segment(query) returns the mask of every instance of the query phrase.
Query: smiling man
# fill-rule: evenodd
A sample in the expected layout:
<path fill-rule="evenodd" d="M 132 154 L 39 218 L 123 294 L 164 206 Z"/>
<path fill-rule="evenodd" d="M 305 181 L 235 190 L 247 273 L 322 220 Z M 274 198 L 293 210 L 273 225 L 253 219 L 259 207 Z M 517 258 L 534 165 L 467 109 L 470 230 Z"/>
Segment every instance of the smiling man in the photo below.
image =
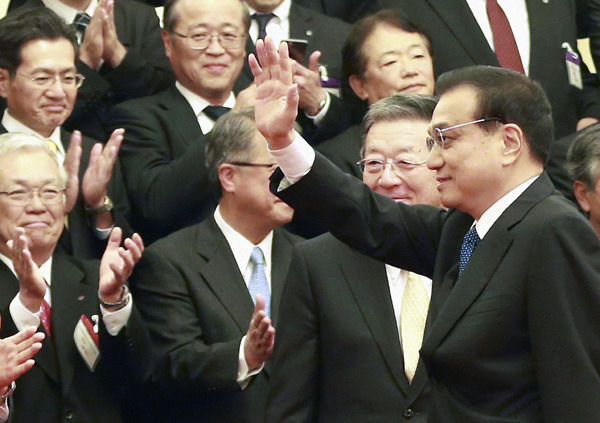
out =
<path fill-rule="evenodd" d="M 330 234 L 294 245 L 294 255 L 282 296 L 267 407 L 267 422 L 280 423 L 306 421 L 360 423 L 369 422 L 388 423 L 397 422 L 403 416 L 414 422 L 425 422 L 427 418 L 427 373 L 418 355 L 424 330 L 431 289 L 431 279 L 376 261 L 346 246 Z M 415 95 L 393 95 L 374 104 L 366 115 L 364 123 L 365 141 L 360 166 L 363 171 L 363 181 L 373 191 L 406 204 L 427 204 L 437 207 L 441 205 L 434 172 L 425 166 L 428 152 L 425 141 L 427 130 L 436 101 L 433 97 Z M 416 310 L 419 316 L 413 320 L 407 318 Z"/>
<path fill-rule="evenodd" d="M 398 10 L 384 10 L 356 22 L 352 27 L 343 49 L 343 68 L 350 85 L 355 94 L 370 105 L 391 95 L 411 93 L 433 95 L 435 82 L 429 41 L 426 36 L 422 33 Z M 319 145 L 318 150 L 340 168 L 358 178 L 362 178 L 362 173 L 356 163 L 360 158 L 360 150 L 362 143 L 361 125 L 355 125 L 333 138 Z"/>
<path fill-rule="evenodd" d="M 427 329 L 420 352 L 431 380 L 430 423 L 561 422 L 592 423 L 600 416 L 600 352 L 597 335 L 600 330 L 600 242 L 594 231 L 568 200 L 556 192 L 544 170 L 553 133 L 551 107 L 541 86 L 520 73 L 500 68 L 477 66 L 455 70 L 440 76 L 436 88 L 440 98 L 429 127 L 427 167 L 435 171 L 442 203 L 449 211 L 423 206 L 406 205 L 376 194 L 352 178 L 347 177 L 294 134 L 292 127 L 298 100 L 285 44 L 278 53 L 274 44 L 267 38 L 266 48 L 260 44 L 257 50 L 262 69 L 252 56 L 250 62 L 258 86 L 256 122 L 286 176 L 277 171 L 272 179 L 272 190 L 301 213 L 329 229 L 337 237 L 362 252 L 387 263 L 432 277 L 433 284 Z"/>
<path fill-rule="evenodd" d="M 171 0 L 165 5 L 163 39 L 166 51 L 177 79 L 176 85 L 163 93 L 124 103 L 113 109 L 110 120 L 113 128 L 126 128 L 125 139 L 121 153 L 125 180 L 134 216 L 133 223 L 147 241 L 151 242 L 175 230 L 200 221 L 214 209 L 217 200 L 210 191 L 204 159 L 205 137 L 218 117 L 236 104 L 232 89 L 244 63 L 246 39 L 250 22 L 248 11 L 240 0 Z"/>

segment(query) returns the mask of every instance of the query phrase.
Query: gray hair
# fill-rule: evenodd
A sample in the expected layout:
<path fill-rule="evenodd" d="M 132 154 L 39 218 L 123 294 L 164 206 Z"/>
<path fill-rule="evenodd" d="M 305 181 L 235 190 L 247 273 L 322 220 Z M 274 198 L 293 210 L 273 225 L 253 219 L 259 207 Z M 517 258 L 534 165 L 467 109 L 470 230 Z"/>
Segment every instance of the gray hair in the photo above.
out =
<path fill-rule="evenodd" d="M 581 181 L 589 191 L 594 191 L 597 179 L 600 174 L 600 124 L 594 124 L 579 132 L 569 149 L 567 155 L 567 160 L 565 167 L 571 177 L 575 181 Z"/>
<path fill-rule="evenodd" d="M 373 125 L 379 122 L 387 122 L 401 120 L 416 120 L 429 122 L 432 117 L 434 109 L 437 103 L 437 98 L 430 96 L 415 94 L 396 94 L 389 97 L 382 99 L 371 105 L 363 120 L 362 127 L 362 132 L 363 144 L 361 150 L 361 157 L 364 157 L 365 142 L 367 134 Z"/>
<path fill-rule="evenodd" d="M 221 187 L 218 174 L 220 165 L 226 163 L 234 161 L 252 161 L 256 154 L 255 149 L 254 140 L 257 130 L 255 122 L 255 110 L 252 106 L 238 111 L 230 111 L 218 119 L 213 128 L 207 135 L 206 152 L 206 165 L 208 169 L 208 176 L 211 183 L 218 193 L 221 193 Z"/>
<path fill-rule="evenodd" d="M 163 27 L 166 31 L 170 32 L 174 31 L 175 27 L 181 18 L 179 13 L 178 8 L 175 7 L 180 0 L 167 0 L 164 5 L 163 16 Z M 244 34 L 247 35 L 251 24 L 251 19 L 249 11 L 246 5 L 242 0 L 238 0 L 242 9 L 243 16 L 242 17 L 244 28 Z"/>
<path fill-rule="evenodd" d="M 27 153 L 39 151 L 46 153 L 56 164 L 59 171 L 59 180 L 63 189 L 66 187 L 67 177 L 66 171 L 59 161 L 58 157 L 55 152 L 51 149 L 50 145 L 53 141 L 34 134 L 15 132 L 0 135 L 0 157 L 18 151 Z"/>

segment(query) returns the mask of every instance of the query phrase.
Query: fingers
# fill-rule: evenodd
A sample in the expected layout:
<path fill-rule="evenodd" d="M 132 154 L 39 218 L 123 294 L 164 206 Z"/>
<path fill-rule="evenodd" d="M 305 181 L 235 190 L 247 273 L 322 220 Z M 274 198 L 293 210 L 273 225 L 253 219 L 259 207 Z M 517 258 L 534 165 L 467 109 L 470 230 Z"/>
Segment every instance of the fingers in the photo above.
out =
<path fill-rule="evenodd" d="M 319 60 L 321 56 L 321 52 L 319 51 L 314 51 L 309 57 L 309 70 L 313 72 L 319 72 L 319 67 L 318 69 L 319 64 Z"/>
<path fill-rule="evenodd" d="M 79 179 L 78 175 L 80 166 L 82 151 L 82 137 L 80 131 L 74 131 L 71 137 L 69 146 L 66 152 L 64 166 L 67 172 L 67 180 L 65 188 L 65 198 L 66 196 L 65 209 L 66 213 L 69 213 L 73 208 L 77 199 L 79 188 Z"/>
<path fill-rule="evenodd" d="M 255 55 L 251 52 L 248 57 L 248 62 L 252 73 L 254 78 L 254 82 L 256 86 L 259 86 L 263 81 L 262 74 L 262 70 Z M 258 40 L 258 42 L 262 43 L 262 40 Z"/>

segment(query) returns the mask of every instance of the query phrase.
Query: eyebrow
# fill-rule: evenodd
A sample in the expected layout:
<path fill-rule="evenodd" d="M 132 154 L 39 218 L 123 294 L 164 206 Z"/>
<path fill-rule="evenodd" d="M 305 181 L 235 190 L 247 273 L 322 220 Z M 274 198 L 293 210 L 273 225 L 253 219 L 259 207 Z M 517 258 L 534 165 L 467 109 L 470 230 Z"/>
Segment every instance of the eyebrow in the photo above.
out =
<path fill-rule="evenodd" d="M 42 67 L 37 67 L 39 68 L 35 68 L 30 72 L 33 73 L 42 73 L 55 74 L 55 70 L 53 69 L 46 68 Z M 62 74 L 70 72 L 77 72 L 77 70 L 75 66 L 60 70 L 59 69 L 58 74 Z"/>

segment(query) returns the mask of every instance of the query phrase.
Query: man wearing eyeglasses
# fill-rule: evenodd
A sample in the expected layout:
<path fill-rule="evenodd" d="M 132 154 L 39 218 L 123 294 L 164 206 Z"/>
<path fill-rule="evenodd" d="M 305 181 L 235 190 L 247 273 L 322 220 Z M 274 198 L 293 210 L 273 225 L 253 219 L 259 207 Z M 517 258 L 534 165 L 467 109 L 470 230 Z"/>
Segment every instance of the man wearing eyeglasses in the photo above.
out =
<path fill-rule="evenodd" d="M 176 85 L 165 92 L 149 97 L 124 103 L 114 108 L 111 114 L 111 129 L 124 128 L 126 132 L 121 157 L 126 185 L 132 206 L 135 227 L 148 243 L 183 227 L 199 222 L 214 209 L 217 200 L 210 191 L 204 159 L 205 137 L 219 116 L 237 104 L 232 89 L 244 63 L 246 38 L 250 21 L 247 9 L 240 0 L 171 0 L 165 5 L 163 39 L 166 51 L 177 79 Z M 238 103 L 252 102 L 254 87 L 238 95 Z"/>
<path fill-rule="evenodd" d="M 433 284 L 427 329 L 420 352 L 431 382 L 430 423 L 552 422 L 593 423 L 600 414 L 600 352 L 597 335 L 600 329 L 600 242 L 589 224 L 566 199 L 557 193 L 543 169 L 553 137 L 551 107 L 540 85 L 517 72 L 493 67 L 477 66 L 454 70 L 439 77 L 436 88 L 440 98 L 429 127 L 428 168 L 436 171 L 437 187 L 447 211 L 421 206 L 407 206 L 377 195 L 345 175 L 313 151 L 291 129 L 298 102 L 285 45 L 278 50 L 267 37 L 266 49 L 259 45 L 258 53 L 263 69 L 252 56 L 250 61 L 257 85 L 257 124 L 286 175 L 276 172 L 272 179 L 272 189 L 299 212 L 327 227 L 336 236 L 368 255 L 399 267 L 431 276 Z"/>
<path fill-rule="evenodd" d="M 221 196 L 217 210 L 203 222 L 178 231 L 158 241 L 145 251 L 144 257 L 132 278 L 132 287 L 139 308 L 152 336 L 156 366 L 152 373 L 154 383 L 144 394 L 138 421 L 219 422 L 264 423 L 264 404 L 270 371 L 267 361 L 272 353 L 279 300 L 290 260 L 292 245 L 299 239 L 278 228 L 291 220 L 293 210 L 269 191 L 269 179 L 276 164 L 254 122 L 254 109 L 250 108 L 223 116 L 208 135 L 206 159 L 210 180 Z"/>
<path fill-rule="evenodd" d="M 403 417 L 415 422 L 427 422 L 427 374 L 418 354 L 423 336 L 432 284 L 429 278 L 376 261 L 346 246 L 329 233 L 312 240 L 296 244 L 280 306 L 277 329 L 277 342 L 273 357 L 272 372 L 267 403 L 267 422 L 282 423 L 299 421 L 361 423 L 371 421 L 382 423 L 398 422 Z M 364 118 L 365 139 L 360 163 L 364 183 L 375 192 L 405 204 L 426 204 L 440 208 L 440 196 L 436 188 L 435 173 L 424 165 L 428 155 L 425 139 L 436 100 L 430 97 L 415 95 L 394 95 L 376 102 Z"/>
<path fill-rule="evenodd" d="M 0 95 L 6 99 L 8 106 L 1 118 L 0 133 L 13 132 L 32 133 L 49 139 L 56 150 L 61 163 L 65 162 L 71 174 L 70 180 L 81 180 L 80 191 L 76 185 L 70 184 L 73 189 L 67 191 L 69 215 L 66 228 L 60 239 L 59 250 L 83 258 L 101 258 L 111 229 L 116 224 L 129 236 L 131 231 L 125 217 L 128 212 L 126 195 L 117 159 L 123 131 L 115 132 L 105 147 L 89 138 L 67 132 L 62 126 L 72 112 L 77 94 L 84 77 L 76 70 L 77 48 L 74 31 L 49 9 L 38 8 L 31 10 L 16 10 L 0 21 Z M 78 161 L 83 154 L 80 167 Z"/>
<path fill-rule="evenodd" d="M 31 369 L 19 378 L 12 399 L 10 414 L 14 422 L 53 423 L 68 421 L 86 423 L 121 422 L 119 400 L 133 381 L 145 378 L 151 364 L 149 335 L 136 309 L 125 283 L 142 254 L 143 244 L 138 234 L 126 239 L 120 248 L 122 233 L 118 227 L 114 229 L 100 263 L 94 260 L 82 260 L 62 254 L 55 254 L 57 243 L 63 229 L 67 198 L 64 194 L 67 175 L 47 141 L 33 134 L 10 133 L 0 135 L 0 262 L 0 310 L 2 314 L 0 337 L 4 338 L 33 325 L 46 335 Z"/>

